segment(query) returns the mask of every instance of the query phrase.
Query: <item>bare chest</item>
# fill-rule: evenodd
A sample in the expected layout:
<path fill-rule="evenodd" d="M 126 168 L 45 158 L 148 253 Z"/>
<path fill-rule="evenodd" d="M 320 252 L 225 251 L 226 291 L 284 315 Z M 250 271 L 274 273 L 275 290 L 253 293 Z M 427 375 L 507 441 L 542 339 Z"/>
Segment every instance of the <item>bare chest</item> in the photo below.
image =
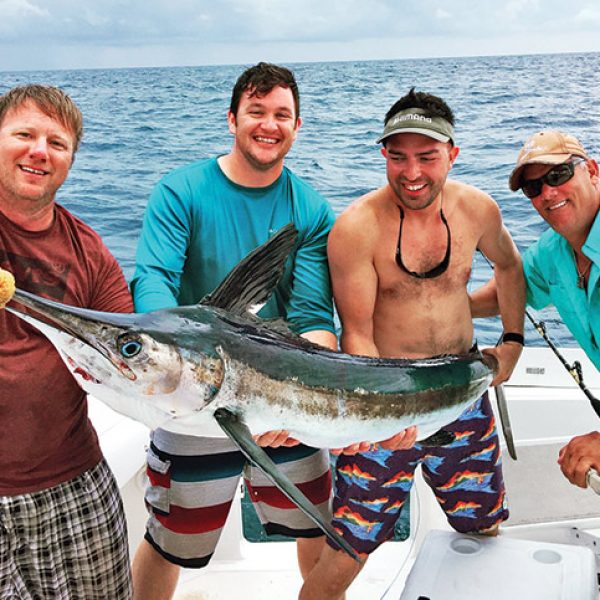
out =
<path fill-rule="evenodd" d="M 436 227 L 433 231 L 421 232 L 417 231 L 407 232 L 406 227 L 400 237 L 397 228 L 390 227 L 378 247 L 374 258 L 376 270 L 378 274 L 378 299 L 383 302 L 387 300 L 395 301 L 402 300 L 407 301 L 428 299 L 441 301 L 445 296 L 465 293 L 471 273 L 473 258 L 476 247 L 476 239 L 467 231 L 459 231 L 455 228 Z"/>

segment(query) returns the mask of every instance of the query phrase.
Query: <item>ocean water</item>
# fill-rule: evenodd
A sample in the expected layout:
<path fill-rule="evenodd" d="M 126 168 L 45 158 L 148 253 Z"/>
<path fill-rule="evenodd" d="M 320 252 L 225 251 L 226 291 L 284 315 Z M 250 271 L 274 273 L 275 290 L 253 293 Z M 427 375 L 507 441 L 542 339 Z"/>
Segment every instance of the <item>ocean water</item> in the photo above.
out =
<path fill-rule="evenodd" d="M 510 192 L 506 183 L 520 147 L 529 134 L 546 127 L 561 128 L 578 136 L 592 155 L 600 157 L 600 53 L 522 56 L 291 64 L 300 86 L 303 126 L 286 163 L 324 194 L 338 214 L 355 198 L 385 183 L 385 164 L 374 141 L 382 128 L 383 117 L 393 102 L 411 87 L 441 95 L 455 111 L 457 139 L 460 153 L 450 176 L 490 193 L 500 206 L 506 224 L 521 250 L 537 239 L 546 226 L 523 195 Z M 103 237 L 130 279 L 133 273 L 134 255 L 144 209 L 153 184 L 167 171 L 187 163 L 227 152 L 232 142 L 225 123 L 231 90 L 243 66 L 197 67 L 57 71 L 0 73 L 0 92 L 23 83 L 46 83 L 62 87 L 75 99 L 85 115 L 85 136 L 69 178 L 59 193 L 58 201 L 93 226 Z M 553 309 L 531 314 L 547 323 L 550 335 L 561 345 L 575 345 Z M 476 336 L 482 345 L 495 343 L 501 330 L 498 318 L 476 321 Z M 474 262 L 471 289 L 486 281 L 491 275 L 490 267 L 478 256 Z M 544 343 L 529 325 L 526 341 L 533 346 Z"/>

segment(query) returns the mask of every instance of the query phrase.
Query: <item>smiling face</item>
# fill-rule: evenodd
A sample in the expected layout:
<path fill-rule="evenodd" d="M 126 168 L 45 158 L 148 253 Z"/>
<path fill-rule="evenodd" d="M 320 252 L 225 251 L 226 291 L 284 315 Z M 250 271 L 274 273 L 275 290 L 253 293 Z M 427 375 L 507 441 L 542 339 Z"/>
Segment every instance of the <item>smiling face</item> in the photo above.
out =
<path fill-rule="evenodd" d="M 239 103 L 237 114 L 228 113 L 229 131 L 236 136 L 232 153 L 244 161 L 251 169 L 263 172 L 282 169 L 284 159 L 296 137 L 301 121 L 296 115 L 293 95 L 289 88 L 277 86 L 264 96 L 250 95 L 250 91 L 244 92 Z"/>
<path fill-rule="evenodd" d="M 586 237 L 598 211 L 600 199 L 600 190 L 598 186 L 598 165 L 593 159 L 576 165 L 573 177 L 563 184 L 555 187 L 544 184 L 540 193 L 530 200 L 543 219 L 556 231 L 569 240 Z M 556 165 L 530 164 L 523 169 L 522 181 L 536 179 L 543 176 Z"/>
<path fill-rule="evenodd" d="M 13 212 L 27 213 L 51 204 L 57 191 L 65 180 L 72 164 L 75 145 L 75 134 L 59 121 L 42 112 L 33 102 L 28 101 L 15 108 L 8 111 L 0 124 L 0 208 L 5 208 L 9 214 Z"/>
<path fill-rule="evenodd" d="M 398 200 L 405 208 L 415 210 L 424 209 L 433 203 L 440 193 L 459 150 L 448 143 L 439 142 L 424 135 L 413 133 L 403 133 L 392 136 L 388 139 L 382 153 L 386 160 L 388 181 Z"/>

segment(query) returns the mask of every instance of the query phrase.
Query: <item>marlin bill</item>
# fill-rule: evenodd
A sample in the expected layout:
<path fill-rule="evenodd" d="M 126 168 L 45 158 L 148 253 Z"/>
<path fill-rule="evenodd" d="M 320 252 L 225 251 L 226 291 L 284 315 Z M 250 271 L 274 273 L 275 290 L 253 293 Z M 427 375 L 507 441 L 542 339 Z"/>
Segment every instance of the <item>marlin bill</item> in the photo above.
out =
<path fill-rule="evenodd" d="M 260 320 L 247 310 L 266 301 L 281 275 L 286 258 L 294 247 L 297 232 L 290 224 L 238 264 L 219 287 L 197 305 L 166 309 L 144 314 L 121 314 L 103 313 L 63 305 L 17 289 L 8 310 L 33 325 L 49 338 L 82 388 L 117 411 L 149 426 L 189 435 L 223 437 L 225 432 L 212 416 L 220 407 L 234 414 L 254 434 L 277 429 L 287 429 L 292 437 L 315 447 L 342 447 L 358 441 L 383 440 L 411 425 L 416 425 L 422 440 L 454 420 L 485 391 L 491 381 L 496 364 L 494 358 L 477 353 L 416 360 L 367 358 L 330 351 L 307 341 L 291 332 L 284 321 Z M 24 311 L 19 304 L 35 312 Z"/>

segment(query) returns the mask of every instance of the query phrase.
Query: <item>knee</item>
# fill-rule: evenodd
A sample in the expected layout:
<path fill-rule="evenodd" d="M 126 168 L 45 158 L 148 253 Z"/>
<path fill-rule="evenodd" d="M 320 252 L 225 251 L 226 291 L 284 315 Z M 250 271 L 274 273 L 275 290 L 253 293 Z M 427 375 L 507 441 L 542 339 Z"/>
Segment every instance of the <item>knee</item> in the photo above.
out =
<path fill-rule="evenodd" d="M 345 592 L 359 573 L 364 565 L 356 561 L 343 552 L 335 550 L 326 545 L 317 564 L 306 580 L 299 597 L 300 600 L 335 600 L 343 598 Z M 361 555 L 362 560 L 366 561 L 368 555 Z"/>
<path fill-rule="evenodd" d="M 166 572 L 178 573 L 180 568 L 179 566 L 171 562 L 161 555 L 145 538 L 139 545 L 134 557 L 133 564 L 134 573 L 141 571 L 149 571 L 154 572 L 154 569 L 160 569 L 162 573 Z"/>

